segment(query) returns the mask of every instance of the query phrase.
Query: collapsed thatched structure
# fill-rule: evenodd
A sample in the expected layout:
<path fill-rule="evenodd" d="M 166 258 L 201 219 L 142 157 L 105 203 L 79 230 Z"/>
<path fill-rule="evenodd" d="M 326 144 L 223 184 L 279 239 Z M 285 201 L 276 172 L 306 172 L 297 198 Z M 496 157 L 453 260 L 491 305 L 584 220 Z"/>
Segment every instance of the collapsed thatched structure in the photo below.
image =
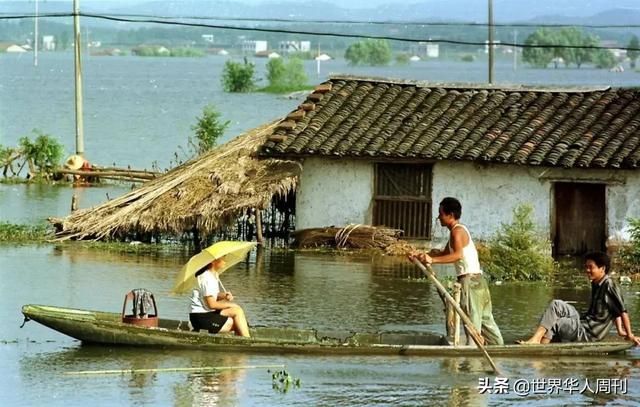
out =
<path fill-rule="evenodd" d="M 255 153 L 278 123 L 271 123 L 254 129 L 211 151 L 186 163 L 147 183 L 125 195 L 92 208 L 77 211 L 63 219 L 51 220 L 58 225 L 57 240 L 76 239 L 98 240 L 108 238 L 121 238 L 138 234 L 154 234 L 179 236 L 185 233 L 194 233 L 205 236 L 232 222 L 240 215 L 253 208 L 266 208 L 275 196 L 285 196 L 296 187 L 302 167 L 299 161 L 267 158 L 258 159 Z"/>

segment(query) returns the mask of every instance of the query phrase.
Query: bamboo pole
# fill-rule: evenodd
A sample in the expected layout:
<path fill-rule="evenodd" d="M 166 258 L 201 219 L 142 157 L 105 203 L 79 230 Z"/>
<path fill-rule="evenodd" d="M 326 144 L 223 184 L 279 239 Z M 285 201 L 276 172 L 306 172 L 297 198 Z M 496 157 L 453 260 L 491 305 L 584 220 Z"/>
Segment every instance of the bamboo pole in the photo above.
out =
<path fill-rule="evenodd" d="M 62 373 L 66 375 L 92 375 L 115 374 L 124 374 L 128 373 L 132 374 L 166 372 L 211 372 L 227 370 L 258 369 L 283 369 L 286 365 L 280 364 L 278 365 L 256 365 L 238 366 L 200 367 L 191 367 L 183 368 L 179 367 L 173 368 L 161 368 L 139 369 L 120 369 L 108 370 L 86 371 L 69 371 Z"/>
<path fill-rule="evenodd" d="M 135 178 L 139 179 L 148 180 L 154 179 L 158 176 L 150 173 L 134 173 L 127 171 L 113 171 L 91 170 L 77 170 L 63 169 L 59 169 L 54 172 L 61 174 L 65 174 L 76 175 L 87 177 L 110 177 Z"/>
<path fill-rule="evenodd" d="M 459 327 L 460 329 L 460 317 L 456 312 L 454 315 L 454 331 L 453 342 L 454 346 L 459 346 L 460 338 Z M 456 282 L 453 286 L 454 296 L 453 294 L 454 301 L 458 304 L 460 303 L 461 295 L 461 289 L 462 287 L 460 283 Z"/>
<path fill-rule="evenodd" d="M 78 206 L 78 198 L 76 194 L 74 194 L 72 195 L 71 206 L 71 212 L 75 212 L 77 210 Z"/>
<path fill-rule="evenodd" d="M 263 242 L 262 217 L 260 208 L 255 208 L 254 214 L 255 212 L 256 230 L 256 239 L 258 243 L 258 244 L 262 244 Z"/>
<path fill-rule="evenodd" d="M 474 327 L 472 322 L 469 318 L 447 291 L 443 285 L 439 282 L 430 266 L 426 267 L 416 259 L 413 259 L 413 263 L 435 284 L 438 290 L 454 308 L 462 320 L 468 332 L 491 366 L 496 375 L 501 375 L 499 370 L 489 355 L 483 343 L 483 339 Z"/>

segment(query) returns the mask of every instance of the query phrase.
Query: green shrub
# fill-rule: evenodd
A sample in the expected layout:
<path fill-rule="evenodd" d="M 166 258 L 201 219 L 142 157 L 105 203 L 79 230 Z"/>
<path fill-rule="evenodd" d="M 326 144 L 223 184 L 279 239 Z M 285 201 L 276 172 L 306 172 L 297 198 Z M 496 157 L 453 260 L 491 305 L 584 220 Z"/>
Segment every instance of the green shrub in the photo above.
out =
<path fill-rule="evenodd" d="M 267 64 L 267 78 L 269 81 L 269 85 L 261 90 L 276 93 L 282 93 L 303 90 L 308 88 L 307 82 L 308 80 L 302 61 L 297 58 L 292 58 L 285 62 L 280 58 L 273 58 Z"/>
<path fill-rule="evenodd" d="M 539 234 L 532 219 L 533 208 L 529 205 L 518 205 L 513 212 L 513 221 L 509 224 L 502 224 L 498 231 L 479 252 L 484 269 L 489 277 L 494 280 L 501 280 L 506 281 L 511 280 L 522 281 L 543 280 L 548 278 L 555 268 L 553 259 L 551 255 L 551 242 Z"/>
<path fill-rule="evenodd" d="M 475 56 L 470 54 L 466 54 L 461 56 L 461 60 L 464 62 L 473 62 L 475 60 Z"/>
<path fill-rule="evenodd" d="M 410 57 L 408 54 L 402 53 L 401 54 L 397 54 L 395 58 L 396 60 L 396 65 L 408 65 L 410 62 Z"/>
<path fill-rule="evenodd" d="M 197 124 L 191 127 L 195 133 L 194 137 L 189 137 L 189 144 L 194 154 L 198 155 L 202 154 L 215 146 L 219 138 L 223 136 L 224 132 L 230 123 L 229 121 L 221 122 L 220 119 L 220 114 L 213 105 L 206 105 L 203 110 L 202 116 L 197 118 Z"/>
<path fill-rule="evenodd" d="M 34 141 L 25 136 L 19 139 L 19 143 L 23 156 L 36 167 L 33 170 L 41 174 L 50 173 L 54 168 L 58 167 L 61 160 L 64 154 L 64 148 L 56 139 L 38 130 L 32 130 L 36 137 Z"/>
<path fill-rule="evenodd" d="M 623 274 L 634 273 L 640 273 L 640 219 L 627 218 L 629 224 L 630 240 L 628 245 L 622 247 L 618 250 L 615 263 L 616 263 L 616 271 L 617 271 Z"/>
<path fill-rule="evenodd" d="M 223 69 L 222 80 L 223 88 L 226 92 L 243 93 L 252 91 L 255 87 L 255 81 L 254 77 L 255 71 L 255 66 L 253 63 L 249 63 L 245 58 L 244 63 L 242 63 L 231 61 L 227 61 Z"/>
<path fill-rule="evenodd" d="M 184 48 L 180 48 L 172 49 L 170 52 L 170 56 L 175 57 L 204 57 L 205 55 L 204 51 L 200 49 L 193 48 L 187 47 L 182 47 Z"/>
<path fill-rule="evenodd" d="M 371 65 L 376 66 L 387 65 L 391 62 L 392 54 L 391 48 L 387 40 L 379 39 L 369 39 L 350 45 L 345 52 L 345 59 L 352 65 Z"/>

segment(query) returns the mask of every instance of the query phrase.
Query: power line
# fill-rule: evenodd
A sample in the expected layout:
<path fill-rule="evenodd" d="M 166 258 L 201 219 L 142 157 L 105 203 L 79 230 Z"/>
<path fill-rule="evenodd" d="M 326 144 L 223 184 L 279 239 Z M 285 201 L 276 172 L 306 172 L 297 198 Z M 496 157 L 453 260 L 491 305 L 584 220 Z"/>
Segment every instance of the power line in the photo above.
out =
<path fill-rule="evenodd" d="M 355 34 L 294 30 L 278 28 L 250 27 L 173 21 L 169 21 L 153 19 L 138 19 L 119 17 L 81 12 L 77 14 L 82 17 L 121 22 L 148 24 L 154 24 L 174 26 L 185 26 L 189 27 L 258 32 L 318 36 L 326 36 L 342 38 L 375 39 L 394 41 L 418 43 L 432 43 L 456 45 L 483 46 L 489 45 L 485 42 L 455 40 L 440 38 L 418 39 L 414 38 L 367 34 Z M 640 51 L 640 48 L 616 46 L 586 45 L 535 44 L 502 42 L 498 43 L 494 42 L 494 46 L 500 45 L 525 49 L 526 48 L 567 49 L 585 49 L 596 50 L 601 49 L 635 51 Z M 41 14 L 40 17 L 73 17 L 75 13 L 52 13 L 50 14 Z M 35 15 L 22 15 L 20 16 L 14 16 L 0 17 L 0 19 L 18 19 L 35 18 Z"/>
<path fill-rule="evenodd" d="M 204 20 L 250 22 L 293 23 L 307 24 L 311 23 L 320 24 L 394 25 L 417 26 L 470 27 L 487 27 L 489 24 L 485 22 L 447 22 L 431 21 L 399 20 L 368 21 L 358 20 L 331 20 L 309 19 L 274 18 L 255 18 L 208 16 L 169 16 L 142 14 L 116 13 L 110 13 L 106 16 L 121 18 L 147 18 L 165 20 Z M 534 28 L 538 27 L 547 28 L 555 28 L 570 27 L 604 29 L 627 28 L 640 28 L 640 24 L 604 24 L 538 23 L 493 23 L 492 26 L 507 28 L 511 27 L 516 28 Z M 0 13 L 0 20 L 5 16 L 12 18 L 32 18 L 36 16 L 30 14 L 17 15 L 12 14 Z M 49 13 L 47 14 L 41 14 L 40 17 L 69 17 L 68 13 Z M 80 12 L 81 16 L 96 16 L 97 14 Z"/>

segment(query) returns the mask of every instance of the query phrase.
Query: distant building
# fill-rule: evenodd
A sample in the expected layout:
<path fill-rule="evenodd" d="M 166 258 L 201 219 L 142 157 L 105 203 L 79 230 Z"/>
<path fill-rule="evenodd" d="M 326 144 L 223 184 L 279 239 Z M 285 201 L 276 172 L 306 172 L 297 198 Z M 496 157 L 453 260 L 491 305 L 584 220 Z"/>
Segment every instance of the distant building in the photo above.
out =
<path fill-rule="evenodd" d="M 56 47 L 55 38 L 53 35 L 46 35 L 42 36 L 42 50 L 47 51 L 54 51 Z"/>
<path fill-rule="evenodd" d="M 311 49 L 311 45 L 310 41 L 280 41 L 278 49 L 280 54 L 286 54 L 298 52 L 309 52 Z"/>
<path fill-rule="evenodd" d="M 201 37 L 204 42 L 212 44 L 213 42 L 214 44 L 214 35 L 210 34 L 202 34 Z"/>
<path fill-rule="evenodd" d="M 17 45 L 14 44 L 7 47 L 6 50 L 7 53 L 23 53 L 28 51 L 23 47 L 18 45 Z"/>
<path fill-rule="evenodd" d="M 268 42 L 265 40 L 244 40 L 242 43 L 242 54 L 252 54 L 263 53 L 268 51 Z"/>
<path fill-rule="evenodd" d="M 627 53 L 627 51 L 623 49 L 618 48 L 616 47 L 620 47 L 620 44 L 615 40 L 601 40 L 600 42 L 600 46 L 605 47 L 618 59 L 621 59 L 626 57 Z"/>
<path fill-rule="evenodd" d="M 417 56 L 421 58 L 439 58 L 439 44 L 435 43 L 425 42 L 419 42 L 411 46 L 410 50 L 410 54 Z"/>

